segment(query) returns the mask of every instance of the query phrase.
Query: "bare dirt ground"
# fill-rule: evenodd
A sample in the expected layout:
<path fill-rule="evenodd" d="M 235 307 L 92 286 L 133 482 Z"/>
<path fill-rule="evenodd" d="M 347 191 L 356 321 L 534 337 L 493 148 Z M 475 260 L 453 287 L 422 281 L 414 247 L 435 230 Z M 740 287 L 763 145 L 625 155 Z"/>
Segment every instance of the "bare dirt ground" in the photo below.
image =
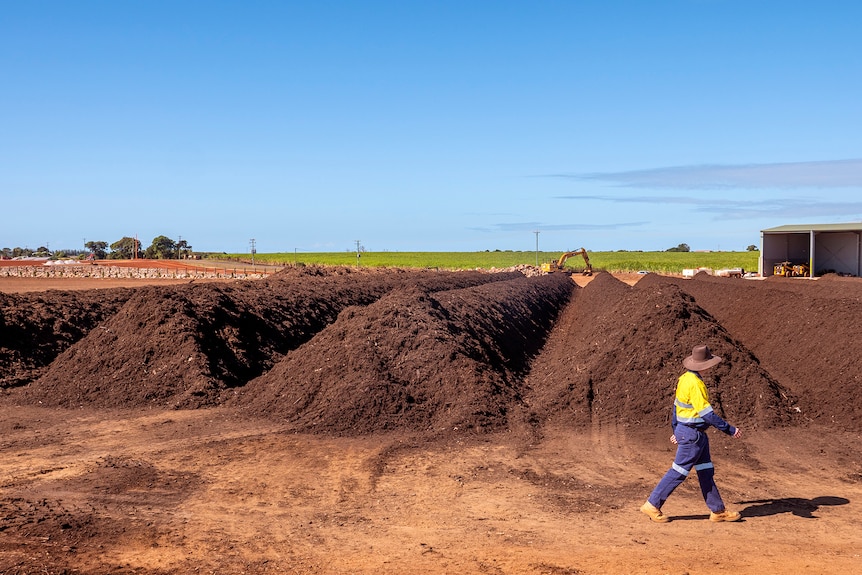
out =
<path fill-rule="evenodd" d="M 270 573 L 587 574 L 614 573 L 859 573 L 862 562 L 859 504 L 862 499 L 859 328 L 861 286 L 858 280 L 760 281 L 667 277 L 519 278 L 519 274 L 347 273 L 320 272 L 267 280 L 150 287 L 97 284 L 107 289 L 31 293 L 0 286 L 0 573 Z M 653 525 L 637 509 L 674 458 L 667 418 L 681 359 L 702 339 L 727 360 L 706 377 L 716 409 L 744 430 L 744 439 L 710 435 L 721 495 L 745 520 L 734 524 L 711 524 L 693 477 L 664 506 L 673 522 Z"/>

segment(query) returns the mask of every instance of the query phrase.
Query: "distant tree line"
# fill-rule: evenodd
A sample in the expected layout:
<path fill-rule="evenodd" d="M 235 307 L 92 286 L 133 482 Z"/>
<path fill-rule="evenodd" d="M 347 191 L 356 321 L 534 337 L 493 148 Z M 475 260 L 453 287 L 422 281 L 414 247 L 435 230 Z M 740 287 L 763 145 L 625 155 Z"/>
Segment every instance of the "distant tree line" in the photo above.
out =
<path fill-rule="evenodd" d="M 669 252 L 691 252 L 690 247 L 687 243 L 682 243 L 678 245 L 678 246 L 670 248 L 665 251 Z"/>
<path fill-rule="evenodd" d="M 109 245 L 106 241 L 87 241 L 84 245 L 84 250 L 71 249 L 51 251 L 45 245 L 35 249 L 17 247 L 13 248 L 1 248 L 0 257 L 7 259 L 19 257 L 40 257 L 60 259 L 65 258 L 72 258 L 85 259 L 91 257 L 95 259 L 135 259 L 139 258 L 154 259 L 188 259 L 193 255 L 192 246 L 185 240 L 176 241 L 162 235 L 153 239 L 150 246 L 144 249 L 136 238 L 125 237 Z"/>
<path fill-rule="evenodd" d="M 689 245 L 685 243 L 682 243 L 677 246 L 667 249 L 666 252 L 690 252 L 691 250 Z M 759 251 L 756 245 L 750 244 L 752 245 L 747 246 L 746 251 L 752 252 L 753 251 Z"/>

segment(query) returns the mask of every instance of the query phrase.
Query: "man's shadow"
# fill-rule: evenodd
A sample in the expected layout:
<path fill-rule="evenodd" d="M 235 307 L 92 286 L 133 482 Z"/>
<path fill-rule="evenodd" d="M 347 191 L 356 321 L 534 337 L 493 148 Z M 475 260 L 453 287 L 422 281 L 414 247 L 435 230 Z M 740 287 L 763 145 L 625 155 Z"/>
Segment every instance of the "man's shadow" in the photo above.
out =
<path fill-rule="evenodd" d="M 739 511 L 742 518 L 764 517 L 786 513 L 790 513 L 796 516 L 809 519 L 816 519 L 814 512 L 823 506 L 844 505 L 850 503 L 848 499 L 842 497 L 828 496 L 823 496 L 810 499 L 800 498 L 786 498 L 744 501 L 736 502 L 737 505 L 749 505 Z M 698 520 L 707 519 L 710 515 L 695 515 L 673 516 L 672 520 L 676 521 L 683 520 Z"/>
<path fill-rule="evenodd" d="M 847 498 L 832 496 L 821 496 L 810 499 L 790 497 L 786 498 L 745 501 L 738 502 L 738 505 L 749 505 L 739 511 L 743 518 L 752 517 L 762 517 L 775 515 L 783 513 L 790 513 L 798 517 L 813 519 L 818 518 L 814 514 L 820 507 L 825 506 L 845 505 L 850 502 Z"/>

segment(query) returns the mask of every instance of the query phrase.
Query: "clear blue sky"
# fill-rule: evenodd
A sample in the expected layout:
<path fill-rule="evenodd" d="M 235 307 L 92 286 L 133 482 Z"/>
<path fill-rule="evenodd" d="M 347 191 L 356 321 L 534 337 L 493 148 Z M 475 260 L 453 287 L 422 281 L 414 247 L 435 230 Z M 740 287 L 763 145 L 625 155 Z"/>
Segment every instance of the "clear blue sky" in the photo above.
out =
<path fill-rule="evenodd" d="M 540 250 L 663 250 L 686 242 L 692 249 L 739 250 L 760 242 L 760 230 L 778 225 L 862 221 L 862 4 L 856 1 L 663 0 L 479 1 L 309 1 L 3 0 L 0 12 L 0 247 L 83 248 L 84 239 L 111 242 L 136 235 L 146 247 L 157 235 L 186 240 L 197 251 L 247 252 L 253 237 L 258 253 L 353 250 L 358 239 L 368 251 L 535 250 L 537 235 Z"/>

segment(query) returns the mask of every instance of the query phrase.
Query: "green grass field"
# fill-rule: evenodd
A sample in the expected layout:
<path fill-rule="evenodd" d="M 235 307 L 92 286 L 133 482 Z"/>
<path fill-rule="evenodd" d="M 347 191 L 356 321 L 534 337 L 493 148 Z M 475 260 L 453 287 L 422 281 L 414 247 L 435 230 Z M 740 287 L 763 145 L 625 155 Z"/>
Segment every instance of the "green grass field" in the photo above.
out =
<path fill-rule="evenodd" d="M 476 269 L 507 268 L 518 265 L 532 265 L 557 259 L 562 254 L 554 252 L 516 251 L 472 252 L 364 252 L 358 258 L 356 252 L 342 252 L 254 254 L 254 262 L 261 265 L 332 265 L 405 268 Z M 595 271 L 623 272 L 644 270 L 657 273 L 681 273 L 683 269 L 705 267 L 714 269 L 733 268 L 742 268 L 748 271 L 757 271 L 759 252 L 656 252 L 618 251 L 614 252 L 592 252 L 588 254 Z M 214 258 L 250 263 L 252 259 L 251 254 L 213 254 Z M 566 261 L 566 266 L 576 271 L 584 268 L 584 260 L 579 256 L 574 256 Z"/>

